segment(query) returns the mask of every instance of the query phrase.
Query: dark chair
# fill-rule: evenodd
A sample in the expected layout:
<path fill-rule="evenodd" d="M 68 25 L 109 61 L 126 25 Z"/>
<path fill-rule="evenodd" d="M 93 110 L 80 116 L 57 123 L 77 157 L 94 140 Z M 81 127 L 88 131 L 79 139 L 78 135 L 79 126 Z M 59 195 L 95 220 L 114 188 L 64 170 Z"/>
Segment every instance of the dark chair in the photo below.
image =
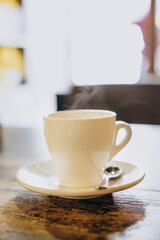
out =
<path fill-rule="evenodd" d="M 137 84 L 135 85 L 109 85 L 93 86 L 89 86 L 73 87 L 70 93 L 63 95 L 57 95 L 57 110 L 74 109 L 105 109 L 115 111 L 117 114 L 117 120 L 123 120 L 130 123 L 160 124 L 160 85 L 147 85 Z"/>

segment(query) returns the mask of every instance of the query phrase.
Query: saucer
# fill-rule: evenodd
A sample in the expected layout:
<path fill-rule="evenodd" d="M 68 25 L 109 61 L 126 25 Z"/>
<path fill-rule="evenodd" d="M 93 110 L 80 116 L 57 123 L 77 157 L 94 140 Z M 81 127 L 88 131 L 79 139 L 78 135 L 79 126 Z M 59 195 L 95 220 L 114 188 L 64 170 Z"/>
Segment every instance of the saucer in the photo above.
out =
<path fill-rule="evenodd" d="M 56 196 L 64 198 L 77 199 L 86 199 L 98 197 L 115 192 L 124 190 L 132 187 L 136 185 L 141 182 L 144 177 L 144 172 L 134 165 L 129 163 L 118 161 L 112 161 L 107 164 L 110 165 L 115 164 L 123 169 L 123 173 L 120 177 L 113 179 L 108 179 L 108 176 L 104 174 L 105 181 L 100 189 L 96 188 L 96 187 L 76 189 L 63 186 L 60 185 L 59 181 L 54 169 L 53 161 L 45 161 L 36 163 L 32 163 L 28 165 L 21 168 L 17 173 L 17 179 L 18 183 L 28 190 L 39 193 L 49 195 Z"/>

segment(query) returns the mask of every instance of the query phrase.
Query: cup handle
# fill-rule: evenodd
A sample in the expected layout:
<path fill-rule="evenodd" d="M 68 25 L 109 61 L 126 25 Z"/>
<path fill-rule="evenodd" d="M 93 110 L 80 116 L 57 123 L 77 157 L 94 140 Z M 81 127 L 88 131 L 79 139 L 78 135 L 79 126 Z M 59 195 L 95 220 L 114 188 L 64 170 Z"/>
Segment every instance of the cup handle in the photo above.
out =
<path fill-rule="evenodd" d="M 128 123 L 121 121 L 116 121 L 115 124 L 115 128 L 114 139 L 112 147 L 112 151 L 110 157 L 109 161 L 110 160 L 112 160 L 112 158 L 126 146 L 131 138 L 132 134 L 132 131 L 130 125 Z M 117 136 L 120 129 L 123 129 L 121 128 L 125 129 L 125 135 L 121 142 L 117 145 L 116 144 Z"/>

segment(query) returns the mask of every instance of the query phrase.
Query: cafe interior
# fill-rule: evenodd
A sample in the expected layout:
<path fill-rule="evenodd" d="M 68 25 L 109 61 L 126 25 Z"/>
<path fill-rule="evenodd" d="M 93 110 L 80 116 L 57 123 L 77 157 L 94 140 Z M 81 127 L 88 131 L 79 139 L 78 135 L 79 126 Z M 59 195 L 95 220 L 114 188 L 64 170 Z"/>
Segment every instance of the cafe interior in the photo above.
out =
<path fill-rule="evenodd" d="M 156 240 L 160 239 L 160 179 L 159 175 L 160 165 L 160 0 L 26 0 L 0 0 L 0 239 L 36 239 L 99 240 L 116 240 L 137 239 Z M 51 146 L 55 139 L 61 143 L 56 153 L 58 163 L 59 155 L 65 139 L 68 145 L 81 150 L 82 155 L 78 152 L 74 153 L 75 162 L 81 162 L 78 166 L 80 171 L 82 163 L 87 166 L 83 147 L 89 151 L 93 144 L 97 149 L 101 148 L 101 136 L 106 129 L 112 130 L 108 119 L 116 112 L 116 119 L 112 142 L 109 152 L 116 148 L 114 155 L 106 160 L 107 164 L 100 173 L 107 182 L 88 187 L 86 181 L 83 187 L 73 187 L 75 182 L 71 184 L 62 184 L 60 175 L 56 167 L 52 165 L 53 159 Z M 100 150 L 93 149 L 98 151 L 96 157 L 91 157 L 97 167 L 98 158 L 101 159 Z M 61 123 L 55 121 L 56 127 L 49 125 L 54 117 Z M 67 174 L 68 166 L 64 164 L 63 175 Z M 59 134 L 63 130 L 66 136 L 61 139 Z M 103 129 L 103 118 L 109 126 Z M 108 117 L 96 117 L 102 114 Z M 77 117 L 83 114 L 88 117 Z M 52 151 L 56 151 L 56 143 Z M 107 177 L 107 169 L 111 174 Z M 72 163 L 72 169 L 77 167 Z M 64 118 L 62 125 L 60 118 Z M 81 178 L 85 178 L 81 171 Z M 105 141 L 110 141 L 108 136 Z M 65 119 L 65 113 L 69 114 Z"/>

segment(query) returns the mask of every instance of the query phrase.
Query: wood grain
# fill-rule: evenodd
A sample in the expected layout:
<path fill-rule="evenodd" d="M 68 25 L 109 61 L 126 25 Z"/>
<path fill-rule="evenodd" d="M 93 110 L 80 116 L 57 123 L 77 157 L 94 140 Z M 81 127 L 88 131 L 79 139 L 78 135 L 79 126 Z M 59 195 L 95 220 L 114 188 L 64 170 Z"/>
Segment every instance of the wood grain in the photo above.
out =
<path fill-rule="evenodd" d="M 156 188 L 160 183 L 160 179 L 156 177 L 154 183 L 154 177 L 151 169 L 149 176 L 153 178 L 151 184 L 145 182 L 129 190 L 94 199 L 86 200 L 76 200 L 64 199 L 36 194 L 28 191 L 19 186 L 15 178 L 16 172 L 19 167 L 29 162 L 38 161 L 49 157 L 47 149 L 44 143 L 42 132 L 31 129 L 4 129 L 3 133 L 4 137 L 3 146 L 3 150 L 0 155 L 0 239 L 4 240 L 7 239 L 35 239 L 72 239 L 95 239 L 99 240 L 106 239 L 112 240 L 125 239 L 139 239 L 156 240 L 160 239 L 160 191 Z M 156 161 L 155 169 L 160 167 L 160 162 L 155 160 L 159 158 L 159 153 L 160 141 L 152 150 L 156 151 L 157 157 L 153 157 L 152 162 Z M 142 134 L 144 127 L 139 125 L 137 128 L 137 134 L 133 135 L 133 140 L 140 134 Z M 150 127 L 145 126 L 146 133 L 150 133 Z M 129 149 L 135 148 L 134 143 Z M 156 126 L 158 130 L 160 134 L 160 127 Z M 133 131 L 136 133 L 136 126 Z M 153 128 L 152 134 L 155 132 Z"/>

